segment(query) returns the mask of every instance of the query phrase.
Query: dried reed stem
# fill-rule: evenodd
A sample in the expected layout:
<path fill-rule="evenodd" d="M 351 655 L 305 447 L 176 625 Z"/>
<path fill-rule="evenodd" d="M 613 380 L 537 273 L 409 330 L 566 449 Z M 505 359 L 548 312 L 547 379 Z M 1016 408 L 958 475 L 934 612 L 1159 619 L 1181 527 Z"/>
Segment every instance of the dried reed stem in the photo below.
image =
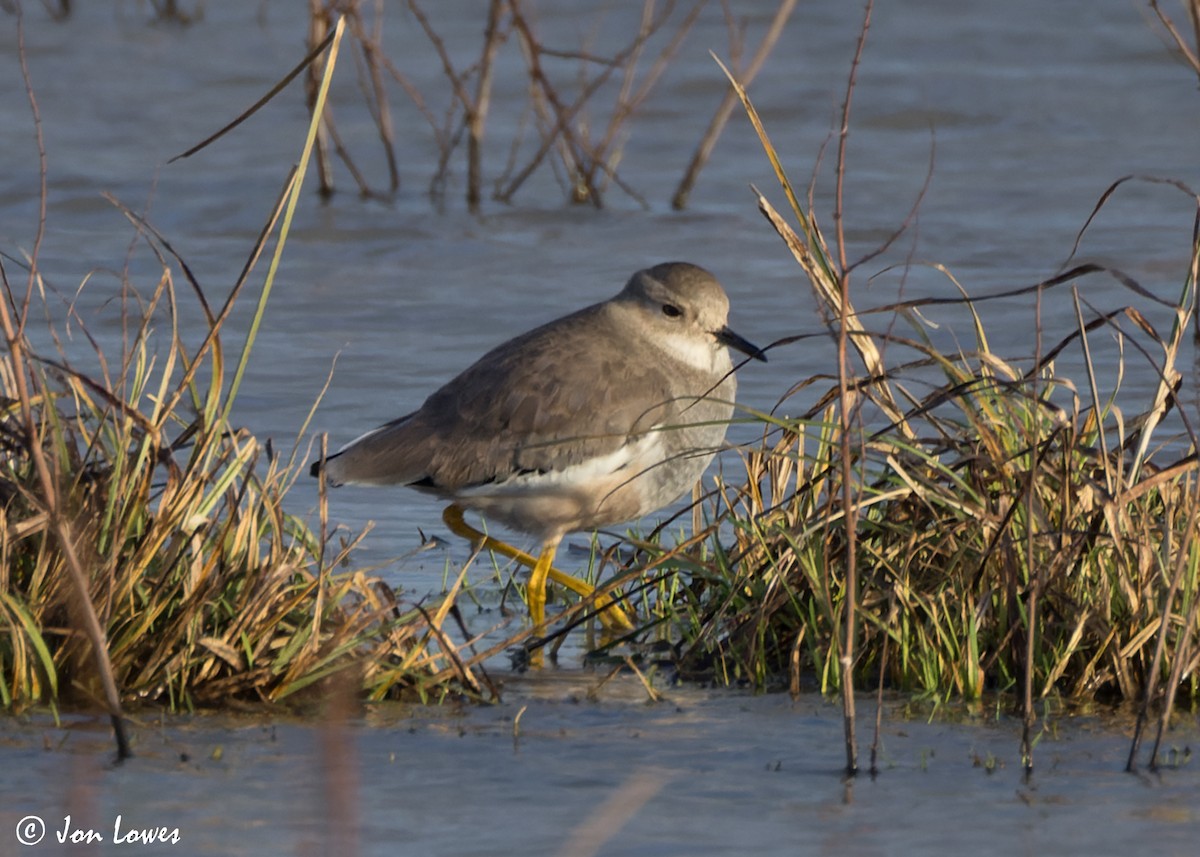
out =
<path fill-rule="evenodd" d="M 683 210 L 687 205 L 690 194 L 700 172 L 706 164 L 738 101 L 738 93 L 731 85 L 726 91 L 696 149 L 672 198 L 671 206 L 675 210 Z M 749 65 L 738 73 L 739 82 L 743 89 L 749 87 L 761 69 L 773 49 L 795 8 L 797 0 L 782 0 L 769 27 Z"/>
<path fill-rule="evenodd" d="M 850 278 L 847 263 L 844 226 L 843 191 L 852 100 L 873 9 L 873 0 L 868 0 L 848 78 L 845 98 L 842 106 L 837 159 L 834 219 L 841 274 L 838 279 L 840 295 L 837 337 L 840 460 L 844 535 L 846 543 L 846 587 L 844 629 L 840 659 L 842 667 L 841 681 L 846 754 L 846 775 L 855 776 L 858 768 L 854 684 L 853 680 L 856 649 L 858 597 L 857 536 L 858 515 L 855 462 L 860 459 L 852 444 L 852 430 L 858 423 L 857 395 L 851 393 L 852 371 L 847 357 L 850 338 Z"/>
<path fill-rule="evenodd" d="M 72 585 L 75 602 L 83 622 L 83 630 L 91 645 L 94 662 L 114 731 L 118 762 L 130 758 L 132 754 L 125 728 L 120 696 L 113 673 L 107 639 L 91 598 L 87 575 L 76 550 L 75 539 L 61 504 L 59 475 L 48 463 L 44 454 L 42 438 L 33 414 L 33 396 L 27 381 L 34 376 L 25 351 L 24 326 L 38 272 L 39 251 L 45 230 L 47 202 L 47 162 L 40 113 L 34 93 L 26 56 L 22 12 L 17 6 L 18 57 L 26 94 L 31 108 L 39 161 L 39 220 L 30 259 L 25 301 L 19 323 L 13 317 L 7 299 L 0 299 L 0 320 L 9 348 L 25 440 L 41 486 L 41 497 L 35 499 L 43 508 L 66 562 Z M 6 295 L 12 295 L 5 271 L 0 266 L 0 275 Z"/>

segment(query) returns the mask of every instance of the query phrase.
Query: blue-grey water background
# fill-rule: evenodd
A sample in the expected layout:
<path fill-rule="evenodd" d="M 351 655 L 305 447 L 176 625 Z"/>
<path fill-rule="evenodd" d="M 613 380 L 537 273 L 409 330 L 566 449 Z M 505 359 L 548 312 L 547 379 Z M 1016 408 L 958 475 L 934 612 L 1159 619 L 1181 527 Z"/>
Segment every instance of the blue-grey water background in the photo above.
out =
<path fill-rule="evenodd" d="M 470 854 L 555 851 L 575 826 L 639 770 L 664 770 L 662 788 L 599 853 L 910 853 L 915 850 L 1112 853 L 1149 836 L 1164 853 L 1189 853 L 1198 831 L 1196 772 L 1186 766 L 1153 780 L 1120 776 L 1125 737 L 1116 729 L 1076 732 L 1071 720 L 1038 751 L 1047 762 L 1031 790 L 1019 781 L 1016 725 L 893 725 L 892 768 L 843 802 L 837 716 L 825 705 L 677 690 L 683 711 L 624 700 L 574 702 L 588 676 L 572 673 L 567 686 L 550 674 L 513 685 L 529 702 L 523 742 L 513 748 L 507 707 L 465 713 L 466 734 L 395 726 L 356 732 L 363 853 Z M 361 199 L 343 169 L 331 201 L 305 194 L 235 413 L 239 422 L 286 453 L 337 361 L 312 427 L 336 445 L 419 405 L 426 395 L 493 345 L 536 324 L 615 293 L 635 268 L 680 258 L 710 267 L 731 294 L 733 327 L 757 343 L 822 331 L 809 286 L 756 207 L 751 185 L 787 206 L 749 124 L 736 112 L 682 214 L 668 200 L 725 86 L 709 51 L 729 57 L 729 37 L 719 5 L 709 4 L 645 104 L 626 125 L 619 174 L 648 206 L 610 186 L 603 210 L 571 205 L 546 167 L 507 205 L 486 199 L 480 217 L 465 212 L 462 148 L 440 203 L 426 194 L 438 153 L 427 123 L 395 84 L 390 87 L 403 187 L 392 198 Z M 859 268 L 853 285 L 860 310 L 901 298 L 956 296 L 942 265 L 974 296 L 1031 284 L 1059 272 L 1091 211 L 1111 182 L 1133 173 L 1200 185 L 1200 99 L 1195 76 L 1173 57 L 1145 5 L 1127 0 L 972 2 L 929 0 L 876 7 L 855 93 L 844 199 L 850 258 L 872 251 L 908 219 L 909 228 L 886 253 Z M 304 54 L 304 3 L 208 3 L 192 26 L 156 23 L 147 3 L 79 3 L 63 23 L 27 1 L 24 40 L 47 148 L 49 204 L 40 261 L 53 313 L 68 305 L 101 341 L 118 342 L 121 271 L 149 293 L 158 267 L 104 192 L 145 215 L 187 261 L 212 301 L 224 299 L 301 147 L 307 119 L 298 85 L 205 152 L 167 166 L 166 161 L 214 131 L 255 100 Z M 167 730 L 166 746 L 230 744 L 227 760 L 178 762 L 168 749 L 118 771 L 99 769 L 78 729 L 58 753 L 16 729 L 0 781 L 5 804 L 0 853 L 13 846 L 7 819 L 16 808 L 62 814 L 64 783 L 82 769 L 101 792 L 100 821 L 123 809 L 190 828 L 186 853 L 307 853 L 323 824 L 317 730 L 291 723 L 266 740 L 254 725 L 188 740 Z M 858 3 L 803 2 L 750 92 L 794 182 L 805 187 L 824 148 L 814 198 L 832 236 L 832 137 L 862 16 Z M 1121 188 L 1085 234 L 1076 259 L 1118 267 L 1155 295 L 1173 301 L 1185 279 L 1195 202 L 1171 186 L 1136 182 Z M 377 522 L 357 556 L 413 599 L 440 589 L 444 568 L 467 557 L 464 545 L 414 555 L 421 533 L 442 534 L 439 505 L 413 492 L 342 489 L 331 496 L 333 518 L 351 530 Z M 37 151 L 16 53 L 16 17 L 0 10 L 0 249 L 15 257 L 32 248 L 38 213 Z M 542 40 L 565 50 L 616 51 L 636 28 L 641 4 L 539 3 Z M 796 381 L 832 369 L 831 340 L 813 335 L 742 371 L 739 400 L 769 410 Z M 384 48 L 440 118 L 451 99 L 439 62 L 410 12 L 386 5 Z M 484 171 L 498 176 L 523 125 L 525 79 L 513 44 L 501 51 Z M 385 184 L 382 159 L 347 56 L 333 90 L 338 127 L 373 186 Z M 981 305 L 992 349 L 1026 365 L 1039 346 L 1034 302 L 1026 297 Z M 484 25 L 479 3 L 445 2 L 427 11 L 459 66 L 474 61 Z M 1171 314 L 1101 274 L 1078 282 L 1086 313 L 1134 304 L 1164 331 Z M 1147 406 L 1156 374 L 1128 348 L 1120 404 L 1131 414 Z M 1042 302 L 1042 348 L 1075 329 L 1070 293 L 1060 288 Z M 927 332 L 939 345 L 973 347 L 963 312 L 932 307 Z M 1102 391 L 1117 384 L 1117 340 L 1106 330 L 1092 336 Z M 734 1 L 752 51 L 776 4 Z M 1007 765 L 989 776 L 973 766 L 968 747 L 990 747 Z M 303 482 L 290 497 L 296 514 L 312 513 L 316 488 Z M 811 406 L 820 384 L 779 406 L 796 414 Z M 1077 353 L 1065 353 L 1057 368 L 1083 386 Z M 250 301 L 234 317 L 230 345 L 247 327 Z M 88 345 L 75 326 L 68 350 L 85 361 Z M 598 130 L 606 119 L 602 98 L 586 118 Z"/>

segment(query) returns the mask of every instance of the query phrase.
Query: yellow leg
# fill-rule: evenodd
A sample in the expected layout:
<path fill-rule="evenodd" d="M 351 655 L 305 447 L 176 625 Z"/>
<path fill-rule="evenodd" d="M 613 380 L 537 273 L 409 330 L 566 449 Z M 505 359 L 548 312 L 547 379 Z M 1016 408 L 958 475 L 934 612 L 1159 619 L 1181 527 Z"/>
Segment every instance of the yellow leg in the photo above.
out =
<path fill-rule="evenodd" d="M 452 503 L 443 511 L 443 521 L 453 533 L 485 549 L 505 556 L 533 570 L 529 590 L 529 605 L 532 619 L 534 608 L 534 585 L 539 574 L 539 568 L 544 562 L 545 568 L 540 573 L 540 604 L 544 619 L 545 585 L 547 578 L 573 591 L 582 597 L 589 597 L 595 589 L 585 582 L 555 568 L 552 564 L 558 541 L 554 541 L 552 549 L 548 551 L 544 544 L 541 554 L 536 558 L 504 542 L 482 533 L 465 522 L 463 508 Z M 596 598 L 600 621 L 607 629 L 628 631 L 634 628 L 633 623 L 608 595 Z M 534 625 L 540 625 L 543 620 L 535 619 Z"/>
<path fill-rule="evenodd" d="M 544 542 L 540 555 L 532 569 L 527 591 L 527 600 L 530 617 L 535 629 L 541 629 L 545 621 L 546 583 L 561 537 L 557 537 Z"/>

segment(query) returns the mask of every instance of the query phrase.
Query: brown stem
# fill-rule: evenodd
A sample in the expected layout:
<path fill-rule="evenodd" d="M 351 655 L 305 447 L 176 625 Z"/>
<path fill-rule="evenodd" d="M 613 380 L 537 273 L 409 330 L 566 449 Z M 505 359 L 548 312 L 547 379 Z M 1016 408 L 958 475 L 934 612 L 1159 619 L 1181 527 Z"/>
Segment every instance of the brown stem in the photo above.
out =
<path fill-rule="evenodd" d="M 856 555 L 857 549 L 857 509 L 855 493 L 851 438 L 856 396 L 852 393 L 848 352 L 850 333 L 850 285 L 843 222 L 843 191 L 852 97 L 870 23 L 874 0 L 868 0 L 848 80 L 846 94 L 842 109 L 837 158 L 836 195 L 834 214 L 840 274 L 839 279 L 840 301 L 837 346 L 840 450 L 846 550 L 846 582 L 844 640 L 841 654 L 842 668 L 842 693 L 847 776 L 853 776 L 858 772 L 853 675 L 856 637 L 858 584 Z"/>
<path fill-rule="evenodd" d="M 1030 577 L 1026 616 L 1027 626 L 1026 631 L 1022 703 L 1023 723 L 1020 753 L 1025 777 L 1030 777 L 1033 772 L 1033 730 L 1036 722 L 1033 693 L 1033 683 L 1035 660 L 1036 633 L 1041 592 L 1044 586 L 1044 565 L 1035 559 L 1034 546 L 1034 505 L 1035 483 L 1040 462 L 1036 451 L 1041 447 L 1040 422 L 1035 414 L 1032 437 L 1029 452 L 1029 470 L 1025 501 L 1026 508 L 1025 559 L 1027 573 Z M 1035 364 L 1040 362 L 1042 351 L 1042 290 L 1037 291 L 1035 305 Z M 1031 385 L 1031 401 L 1038 402 L 1038 375 L 1034 372 L 1029 380 Z"/>
<path fill-rule="evenodd" d="M 672 199 L 672 209 L 681 210 L 686 207 L 690 194 L 700 172 L 706 164 L 739 98 L 731 85 L 725 93 L 689 163 Z M 775 45 L 796 5 L 797 0 L 782 0 L 770 25 L 749 65 L 739 76 L 742 87 L 747 88 L 756 77 Z"/>
<path fill-rule="evenodd" d="M 635 199 L 640 199 L 615 174 L 615 157 L 611 151 L 624 125 L 645 100 L 663 74 L 708 0 L 697 0 L 650 68 L 635 88 L 635 71 L 638 58 L 646 41 L 665 25 L 674 5 L 670 4 L 657 16 L 653 18 L 653 2 L 644 6 L 642 23 L 635 41 L 638 46 L 625 65 L 622 87 L 603 138 L 590 151 L 589 181 L 593 181 L 597 171 L 602 172 Z"/>
<path fill-rule="evenodd" d="M 490 0 L 483 50 L 479 66 L 479 78 L 474 103 L 467 108 L 466 122 L 468 134 L 468 167 L 467 200 L 469 211 L 478 212 L 481 202 L 482 170 L 482 144 L 486 119 L 490 103 L 494 61 L 500 42 L 500 16 L 505 0 Z"/>
<path fill-rule="evenodd" d="M 322 122 L 318 129 L 316 140 L 316 160 L 320 195 L 324 197 L 331 196 L 334 190 L 332 171 L 329 156 L 326 123 Z M 329 10 L 324 7 L 321 0 L 310 0 L 309 41 L 310 50 L 314 48 L 325 40 L 332 29 Z M 315 108 L 317 95 L 324 72 L 324 56 L 316 56 L 309 66 L 305 82 L 306 103 L 310 111 Z M 325 114 L 329 114 L 329 106 L 327 102 Z"/>
<path fill-rule="evenodd" d="M 1153 700 L 1158 694 L 1158 678 L 1166 648 L 1166 641 L 1172 622 L 1173 606 L 1188 564 L 1188 551 L 1181 547 L 1177 554 L 1171 579 L 1161 607 L 1159 630 L 1156 636 L 1155 646 L 1145 680 L 1142 697 L 1126 767 L 1127 772 L 1135 772 L 1137 768 L 1137 754 Z M 1187 642 L 1190 638 L 1190 629 L 1194 626 L 1199 599 L 1195 599 L 1189 614 L 1186 627 L 1181 630 L 1178 636 L 1171 677 L 1164 695 L 1163 711 L 1150 762 L 1151 770 L 1157 766 L 1158 753 L 1163 731 L 1170 715 L 1174 694 L 1182 675 L 1181 671 L 1187 660 L 1186 653 Z M 1186 532 L 1196 532 L 1195 513 Z M 1166 551 L 1169 555 L 1172 546 L 1168 545 Z M 1163 527 L 1170 534 L 1170 525 Z"/>
<path fill-rule="evenodd" d="M 638 37 L 609 63 L 604 71 L 588 82 L 574 102 L 564 108 L 555 96 L 555 115 L 553 127 L 544 134 L 540 146 L 528 162 L 496 195 L 497 200 L 507 202 L 543 161 L 547 153 L 558 143 L 565 149 L 563 157 L 572 171 L 581 171 L 580 152 L 585 150 L 570 128 L 574 118 L 594 93 L 607 82 L 613 71 L 623 66 L 640 47 L 646 37 L 640 32 Z M 526 52 L 531 81 L 537 85 L 536 93 L 550 101 L 553 91 L 541 71 L 539 55 L 551 53 L 533 40 L 533 36 L 523 15 L 518 14 L 515 3 L 509 3 L 514 12 L 514 26 L 520 37 L 522 50 Z M 594 188 L 585 188 L 583 193 L 591 193 L 590 201 L 599 208 L 601 201 Z"/>
<path fill-rule="evenodd" d="M 362 27 L 360 17 L 356 14 L 352 19 L 363 53 L 364 60 L 367 66 L 374 104 L 372 111 L 384 150 L 389 174 L 389 193 L 394 193 L 399 190 L 400 182 L 396 157 L 394 130 L 382 74 L 384 63 L 380 46 L 383 8 L 381 0 L 377 0 L 374 18 L 375 23 L 374 32 L 369 36 Z"/>
<path fill-rule="evenodd" d="M 83 623 L 83 631 L 89 639 L 114 731 L 118 762 L 132 755 L 125 729 L 119 694 L 113 674 L 106 636 L 91 600 L 87 577 L 77 554 L 69 522 L 63 517 L 56 477 L 46 460 L 33 412 L 32 399 L 26 374 L 34 375 L 26 357 L 23 329 L 34 285 L 38 277 L 37 259 L 45 229 L 47 200 L 46 157 L 40 114 L 34 94 L 25 54 L 21 8 L 17 6 L 18 55 L 27 96 L 31 107 L 39 159 L 40 184 L 39 221 L 31 255 L 26 296 L 20 324 L 15 324 L 7 300 L 0 300 L 0 321 L 8 343 L 26 441 L 42 490 L 41 502 L 62 551 L 75 592 Z M 8 281 L 0 268 L 0 275 L 6 294 L 11 294 Z M 49 403 L 50 397 L 42 396 L 41 401 Z"/>
<path fill-rule="evenodd" d="M 549 141 L 561 140 L 563 156 L 572 181 L 585 181 L 585 185 L 579 192 L 596 207 L 601 206 L 600 193 L 588 177 L 582 154 L 586 149 L 572 128 L 571 121 L 583 103 L 583 98 L 568 107 L 562 101 L 546 75 L 541 63 L 541 46 L 517 0 L 509 0 L 513 23 L 525 52 L 528 74 L 533 85 L 550 106 L 554 117 L 554 126 L 547 135 Z M 600 74 L 599 79 L 606 79 L 611 72 L 611 67 Z"/>

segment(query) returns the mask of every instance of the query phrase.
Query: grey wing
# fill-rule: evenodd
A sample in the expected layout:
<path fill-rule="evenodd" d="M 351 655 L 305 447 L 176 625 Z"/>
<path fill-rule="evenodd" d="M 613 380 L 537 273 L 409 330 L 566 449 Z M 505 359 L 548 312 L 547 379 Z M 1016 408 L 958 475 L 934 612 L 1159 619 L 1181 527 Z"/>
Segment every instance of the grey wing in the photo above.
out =
<path fill-rule="evenodd" d="M 502 480 L 519 473 L 552 471 L 615 451 L 628 442 L 630 436 L 661 422 L 672 407 L 666 372 L 656 360 L 630 360 L 631 354 L 617 346 L 606 316 L 595 306 L 501 345 L 429 397 L 419 410 L 361 437 L 326 464 L 330 481 L 382 484 L 408 484 L 442 493 Z"/>

